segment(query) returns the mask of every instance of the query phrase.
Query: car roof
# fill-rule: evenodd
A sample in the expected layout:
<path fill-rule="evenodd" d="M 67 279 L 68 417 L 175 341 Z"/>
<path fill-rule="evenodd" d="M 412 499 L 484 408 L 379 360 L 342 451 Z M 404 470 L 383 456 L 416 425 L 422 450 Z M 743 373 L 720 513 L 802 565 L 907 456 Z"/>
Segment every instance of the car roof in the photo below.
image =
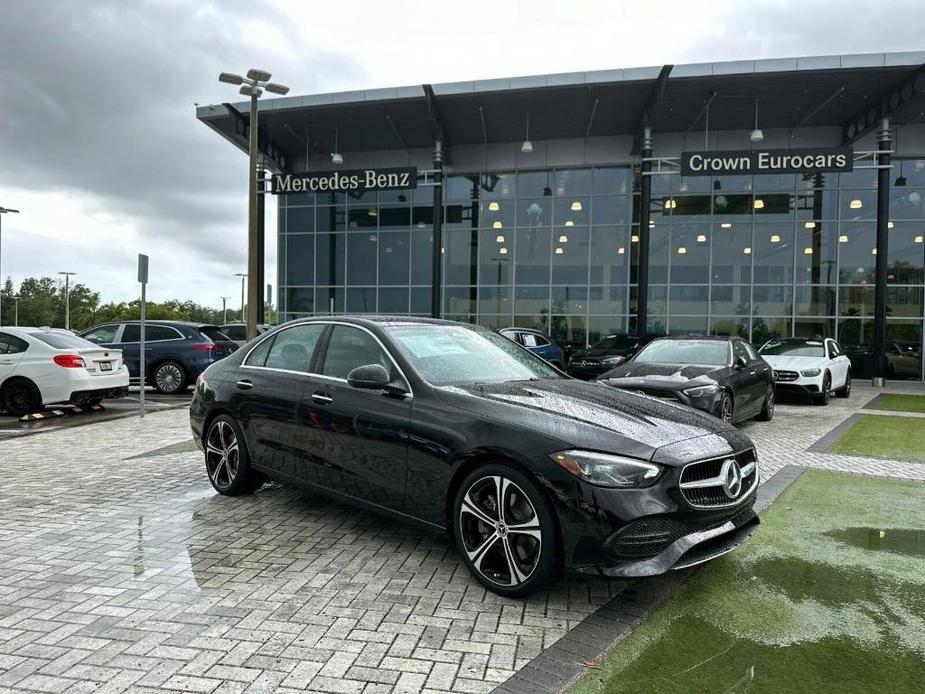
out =
<path fill-rule="evenodd" d="M 736 336 L 706 335 L 689 335 L 679 334 L 677 335 L 667 335 L 658 337 L 653 340 L 691 340 L 720 341 L 743 340 L 743 338 Z"/>
<path fill-rule="evenodd" d="M 301 323 L 322 322 L 337 322 L 354 324 L 362 327 L 393 325 L 470 325 L 461 322 L 425 317 L 402 315 L 360 314 L 346 314 L 341 315 L 317 316 L 289 321 L 286 325 Z"/>
<path fill-rule="evenodd" d="M 201 327 L 219 327 L 212 323 L 174 320 L 146 319 L 146 324 L 153 324 L 173 326 L 192 327 L 198 328 Z M 123 320 L 111 321 L 107 323 L 140 324 L 140 320 L 130 319 L 132 320 Z"/>

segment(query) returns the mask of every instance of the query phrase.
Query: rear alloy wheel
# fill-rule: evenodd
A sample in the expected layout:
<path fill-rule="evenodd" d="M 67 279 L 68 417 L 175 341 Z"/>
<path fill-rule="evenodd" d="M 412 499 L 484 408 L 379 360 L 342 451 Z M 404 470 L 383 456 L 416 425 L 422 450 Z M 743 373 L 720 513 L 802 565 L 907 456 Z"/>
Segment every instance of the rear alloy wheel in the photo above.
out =
<path fill-rule="evenodd" d="M 823 377 L 821 392 L 815 396 L 814 400 L 815 404 L 822 406 L 826 406 L 829 404 L 831 396 L 831 374 L 827 371 Z"/>
<path fill-rule="evenodd" d="M 850 369 L 846 375 L 846 379 L 844 385 L 836 391 L 836 396 L 840 398 L 849 398 L 851 391 L 851 379 L 852 377 Z"/>
<path fill-rule="evenodd" d="M 232 418 L 226 415 L 221 415 L 212 422 L 205 440 L 205 459 L 207 474 L 212 485 L 220 494 L 232 496 L 252 491 L 262 484 L 262 477 L 254 474 L 249 465 L 249 457 L 240 428 Z"/>
<path fill-rule="evenodd" d="M 719 409 L 719 417 L 730 424 L 734 423 L 734 403 L 731 394 L 727 392 L 725 392 L 722 397 Z"/>
<path fill-rule="evenodd" d="M 767 390 L 762 409 L 757 418 L 762 421 L 771 421 L 773 417 L 775 405 L 775 395 L 773 386 L 769 386 Z"/>
<path fill-rule="evenodd" d="M 5 410 L 8 414 L 18 417 L 36 412 L 42 409 L 42 400 L 40 391 L 34 383 L 24 378 L 19 378 L 8 381 L 0 394 L 0 409 Z"/>
<path fill-rule="evenodd" d="M 454 528 L 457 544 L 469 569 L 481 583 L 494 592 L 507 597 L 522 597 L 545 587 L 553 576 L 557 565 L 555 533 L 553 516 L 542 493 L 527 476 L 508 466 L 495 464 L 477 468 L 464 480 L 457 493 L 454 508 Z"/>
<path fill-rule="evenodd" d="M 177 394 L 186 388 L 187 382 L 185 371 L 181 365 L 172 361 L 167 361 L 158 365 L 155 369 L 153 375 L 154 385 L 158 392 L 165 394 Z"/>

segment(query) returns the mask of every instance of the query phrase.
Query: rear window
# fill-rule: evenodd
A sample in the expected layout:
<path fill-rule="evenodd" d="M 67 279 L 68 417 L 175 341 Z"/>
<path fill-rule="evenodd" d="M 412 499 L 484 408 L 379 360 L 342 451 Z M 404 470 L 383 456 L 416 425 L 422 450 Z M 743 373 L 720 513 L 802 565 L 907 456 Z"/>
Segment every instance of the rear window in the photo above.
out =
<path fill-rule="evenodd" d="M 216 326 L 200 326 L 198 329 L 200 333 L 214 342 L 227 342 L 232 340 L 222 330 Z"/>
<path fill-rule="evenodd" d="M 47 344 L 55 349 L 80 349 L 97 348 L 95 344 L 78 336 L 65 333 L 38 331 L 28 333 L 34 338 Z"/>
<path fill-rule="evenodd" d="M 221 328 L 222 332 L 230 338 L 234 340 L 246 340 L 246 326 L 229 325 Z M 258 332 L 265 332 L 265 330 L 258 328 Z"/>

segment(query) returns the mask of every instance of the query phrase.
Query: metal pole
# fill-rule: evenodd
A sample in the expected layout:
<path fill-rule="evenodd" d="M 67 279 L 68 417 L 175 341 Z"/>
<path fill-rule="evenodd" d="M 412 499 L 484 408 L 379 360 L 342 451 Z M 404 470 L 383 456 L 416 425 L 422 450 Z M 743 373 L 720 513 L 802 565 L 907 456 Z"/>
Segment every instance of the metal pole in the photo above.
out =
<path fill-rule="evenodd" d="M 140 352 L 139 361 L 139 393 L 140 415 L 143 418 L 145 414 L 145 396 L 146 374 L 145 346 L 146 308 L 146 282 L 141 282 L 140 322 L 139 350 Z"/>
<path fill-rule="evenodd" d="M 432 317 L 439 318 L 442 313 L 442 250 L 443 246 L 442 237 L 442 213 L 443 203 L 442 186 L 443 152 L 441 140 L 436 140 L 434 152 L 434 170 L 433 218 L 432 291 Z"/>
<path fill-rule="evenodd" d="M 17 295 L 14 299 L 14 327 L 18 327 L 18 308 L 19 298 Z"/>
<path fill-rule="evenodd" d="M 265 323 L 265 307 L 262 289 L 265 283 L 265 195 L 262 189 L 264 185 L 264 171 L 262 167 L 258 169 L 258 182 L 261 187 L 257 196 L 257 259 L 256 266 L 257 272 L 255 285 L 258 289 L 257 300 L 255 307 L 255 323 L 260 324 Z"/>
<path fill-rule="evenodd" d="M 240 319 L 242 323 L 245 322 L 245 285 L 246 275 L 242 274 L 241 277 L 241 282 L 242 286 L 241 291 L 241 317 Z"/>
<path fill-rule="evenodd" d="M 223 317 L 223 324 L 227 324 L 227 310 L 226 303 L 227 297 L 222 296 L 221 298 L 223 303 L 223 309 L 222 307 Z"/>
<path fill-rule="evenodd" d="M 641 337 L 647 333 L 648 319 L 649 253 L 650 210 L 651 196 L 651 163 L 650 159 L 653 155 L 653 144 L 651 128 L 645 126 L 643 143 L 641 149 L 642 163 L 641 167 L 639 229 L 638 233 L 637 276 L 637 319 L 636 332 Z"/>
<path fill-rule="evenodd" d="M 876 260 L 875 271 L 875 303 L 873 356 L 874 360 L 872 386 L 883 387 L 885 383 L 885 361 L 887 296 L 888 232 L 889 215 L 890 169 L 892 141 L 889 118 L 883 118 L 879 132 L 878 177 Z"/>
<path fill-rule="evenodd" d="M 4 214 L 0 213 L 0 284 L 2 284 L 2 218 Z M 0 326 L 2 326 L 2 290 L 0 290 Z"/>
<path fill-rule="evenodd" d="M 65 296 L 65 329 L 69 331 L 69 274 L 65 274 L 66 281 Z"/>
<path fill-rule="evenodd" d="M 246 337 L 248 341 L 254 339 L 257 335 L 257 306 L 260 301 L 261 284 L 259 280 L 258 258 L 259 249 L 258 245 L 257 198 L 258 138 L 257 94 L 255 90 L 251 96 L 249 127 L 249 198 L 248 265 L 248 300 L 251 310 L 247 312 L 246 325 Z"/>

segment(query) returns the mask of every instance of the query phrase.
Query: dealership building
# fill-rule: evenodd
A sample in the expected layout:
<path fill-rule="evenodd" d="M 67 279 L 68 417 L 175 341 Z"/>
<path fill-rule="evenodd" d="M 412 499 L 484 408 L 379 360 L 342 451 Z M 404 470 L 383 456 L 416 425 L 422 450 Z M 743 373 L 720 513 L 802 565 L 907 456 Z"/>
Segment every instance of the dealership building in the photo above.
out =
<path fill-rule="evenodd" d="M 758 345 L 772 336 L 832 336 L 851 354 L 857 375 L 922 381 L 925 296 L 925 53 L 887 53 L 631 68 L 259 99 L 258 137 L 266 171 L 263 194 L 278 196 L 278 307 L 281 321 L 308 315 L 368 312 L 432 315 L 499 328 L 515 325 L 541 329 L 561 344 L 583 345 L 617 332 L 742 335 Z M 247 151 L 248 103 L 199 106 L 196 117 L 241 149 Z"/>

